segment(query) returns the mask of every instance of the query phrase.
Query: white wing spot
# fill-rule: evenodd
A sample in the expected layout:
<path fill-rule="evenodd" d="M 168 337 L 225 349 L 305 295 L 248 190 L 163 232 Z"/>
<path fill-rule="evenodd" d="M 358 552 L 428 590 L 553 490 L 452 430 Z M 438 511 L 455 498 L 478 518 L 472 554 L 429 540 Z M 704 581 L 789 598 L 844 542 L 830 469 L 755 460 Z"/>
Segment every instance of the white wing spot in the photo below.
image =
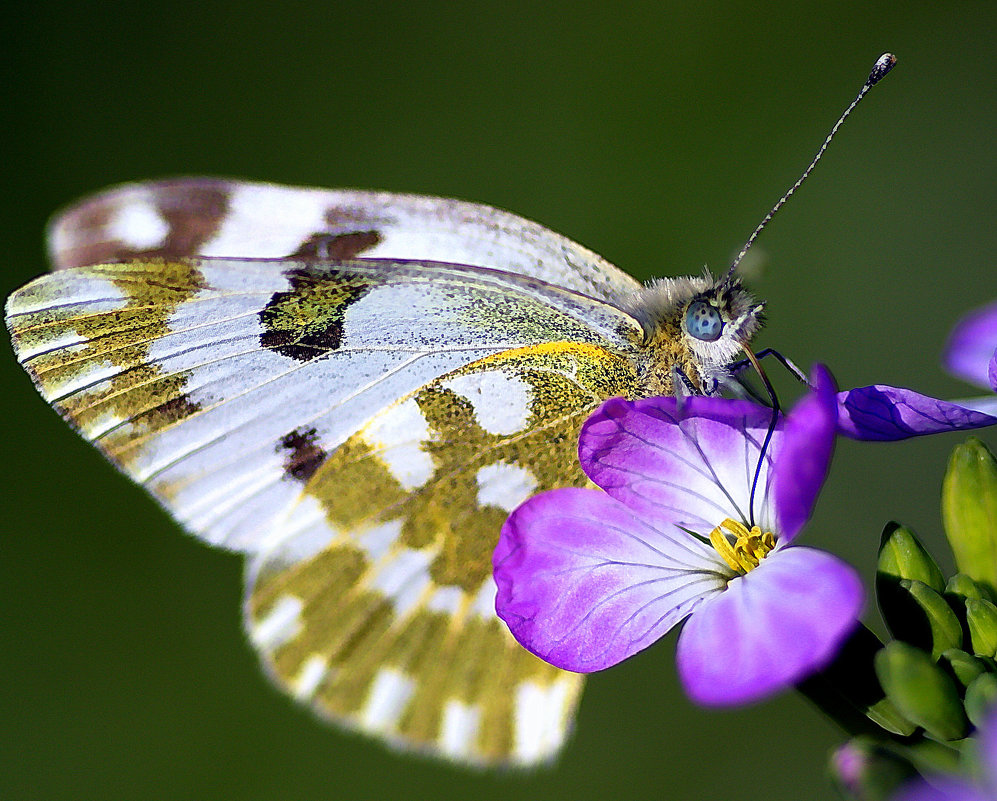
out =
<path fill-rule="evenodd" d="M 313 194 L 272 186 L 238 185 L 233 188 L 229 201 L 227 213 L 220 227 L 211 239 L 203 244 L 199 250 L 201 255 L 234 257 L 249 253 L 256 257 L 284 257 L 295 252 L 313 233 L 327 230 L 328 225 L 324 218 L 325 203 Z"/>
<path fill-rule="evenodd" d="M 531 387 L 517 376 L 501 371 L 486 372 L 458 376 L 450 379 L 442 385 L 467 399 L 472 405 L 478 424 L 489 433 L 497 435 L 509 435 L 522 430 L 528 423 L 532 393 Z"/>
<path fill-rule="evenodd" d="M 313 696 L 328 673 L 328 664 L 326 659 L 320 655 L 314 654 L 305 661 L 294 684 L 294 697 L 300 701 L 307 700 Z"/>
<path fill-rule="evenodd" d="M 36 334 L 36 340 L 28 339 L 15 341 L 18 360 L 23 363 L 40 354 L 51 351 L 60 350 L 66 355 L 74 355 L 87 350 L 90 346 L 90 341 L 73 330 L 69 329 L 47 337 Z M 16 321 L 10 321 L 16 326 Z"/>
<path fill-rule="evenodd" d="M 371 730 L 380 731 L 394 729 L 415 689 L 415 681 L 393 668 L 382 668 L 375 678 L 368 695 L 366 703 L 360 714 L 363 724 Z"/>
<path fill-rule="evenodd" d="M 7 313 L 10 318 L 39 311 L 51 311 L 62 305 L 85 307 L 88 313 L 99 314 L 122 308 L 129 302 L 126 294 L 109 280 L 89 272 L 79 274 L 61 273 L 59 281 L 30 282 L 8 298 Z M 57 311 L 55 321 L 66 321 L 67 317 Z"/>
<path fill-rule="evenodd" d="M 278 600 L 264 618 L 254 625 L 249 634 L 251 641 L 259 650 L 268 653 L 273 651 L 297 635 L 301 629 L 301 622 L 300 617 L 303 606 L 302 601 L 297 597 L 286 595 Z"/>
<path fill-rule="evenodd" d="M 555 753 L 561 746 L 565 737 L 570 696 L 569 682 L 561 680 L 544 687 L 532 681 L 523 681 L 516 690 L 515 705 L 514 758 L 525 763 L 533 763 Z"/>
<path fill-rule="evenodd" d="M 411 491 L 422 485 L 432 477 L 434 470 L 433 458 L 421 449 L 421 442 L 430 438 L 428 424 L 414 398 L 409 398 L 377 415 L 365 429 L 364 438 L 406 491 Z"/>
<path fill-rule="evenodd" d="M 400 538 L 403 520 L 393 520 L 365 531 L 356 538 L 356 543 L 365 553 L 370 562 L 377 562 L 387 554 L 390 549 Z"/>
<path fill-rule="evenodd" d="M 170 226 L 149 197 L 140 201 L 136 200 L 119 208 L 107 225 L 109 238 L 120 241 L 130 248 L 137 250 L 156 249 L 164 244 L 170 231 Z"/>
<path fill-rule="evenodd" d="M 508 512 L 512 511 L 536 490 L 537 483 L 535 477 L 526 468 L 501 462 L 497 462 L 483 467 L 478 471 L 476 478 L 479 489 L 478 494 L 478 506 L 496 506 Z"/>
<path fill-rule="evenodd" d="M 435 552 L 429 549 L 419 550 L 406 548 L 391 556 L 387 557 L 370 583 L 370 587 L 381 592 L 392 601 L 398 617 L 404 617 L 415 608 L 424 590 L 432 581 L 428 568 L 435 556 Z"/>
<path fill-rule="evenodd" d="M 437 588 L 429 598 L 426 604 L 426 608 L 430 611 L 452 615 L 457 613 L 460 608 L 464 595 L 463 591 L 460 587 L 454 586 L 443 586 Z"/>
<path fill-rule="evenodd" d="M 440 749 L 444 755 L 455 757 L 466 757 L 471 754 L 477 738 L 480 725 L 481 709 L 476 706 L 470 706 L 457 700 L 449 700 L 444 708 L 439 741 Z"/>
<path fill-rule="evenodd" d="M 471 612 L 486 620 L 491 619 L 496 617 L 495 608 L 495 602 L 497 591 L 497 586 L 491 574 L 490 573 L 483 583 L 476 597 L 471 606 Z"/>

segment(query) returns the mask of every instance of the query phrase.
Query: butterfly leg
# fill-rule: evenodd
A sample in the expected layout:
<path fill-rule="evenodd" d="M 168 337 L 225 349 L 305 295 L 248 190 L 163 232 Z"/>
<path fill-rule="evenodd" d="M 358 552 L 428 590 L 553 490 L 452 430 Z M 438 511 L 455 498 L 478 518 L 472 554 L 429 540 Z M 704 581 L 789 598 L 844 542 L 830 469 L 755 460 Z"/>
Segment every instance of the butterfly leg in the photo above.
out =
<path fill-rule="evenodd" d="M 704 394 L 710 394 L 705 388 L 702 392 L 697 390 L 695 386 L 684 370 L 678 366 L 672 367 L 672 376 L 673 392 L 676 397 L 680 399 L 691 395 Z"/>
<path fill-rule="evenodd" d="M 805 373 L 792 361 L 774 349 L 770 348 L 766 348 L 759 351 L 755 354 L 759 361 L 767 356 L 772 356 L 789 372 L 798 380 L 809 387 L 809 381 Z M 746 359 L 733 363 L 730 367 L 731 374 L 735 376 L 751 366 L 750 362 Z"/>

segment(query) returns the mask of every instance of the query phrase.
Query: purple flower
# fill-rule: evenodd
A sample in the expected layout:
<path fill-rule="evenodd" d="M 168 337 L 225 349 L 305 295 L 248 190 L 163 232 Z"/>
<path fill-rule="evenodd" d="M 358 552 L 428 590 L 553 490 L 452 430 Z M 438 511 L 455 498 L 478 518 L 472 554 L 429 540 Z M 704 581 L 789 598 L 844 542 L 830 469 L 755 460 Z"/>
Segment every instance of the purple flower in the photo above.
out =
<path fill-rule="evenodd" d="M 997 391 L 997 301 L 970 313 L 959 322 L 951 334 L 943 356 L 943 362 L 949 371 L 970 383 Z"/>
<path fill-rule="evenodd" d="M 605 402 L 583 426 L 579 449 L 582 468 L 601 489 L 559 489 L 536 496 L 515 510 L 503 527 L 494 557 L 498 613 L 523 647 L 558 667 L 583 673 L 607 668 L 649 646 L 686 617 L 677 649 L 678 672 L 690 697 L 709 706 L 747 703 L 779 691 L 827 664 L 856 624 L 863 601 L 861 582 L 852 568 L 825 552 L 791 545 L 810 514 L 828 469 L 835 435 L 836 405 L 833 383 L 826 371 L 818 370 L 815 387 L 776 428 L 761 464 L 752 512 L 751 489 L 771 411 L 749 402 L 706 397 L 656 398 L 630 402 L 617 398 Z"/>
<path fill-rule="evenodd" d="M 992 801 L 997 798 L 997 708 L 994 708 L 982 722 L 977 732 L 978 754 L 980 773 L 976 781 L 952 776 L 930 776 L 926 778 L 916 779 L 904 787 L 899 794 L 893 797 L 893 801 Z"/>
<path fill-rule="evenodd" d="M 925 396 L 908 389 L 875 384 L 839 393 L 838 432 L 852 438 L 864 440 L 892 441 L 921 435 L 979 428 L 997 423 L 997 398 L 976 399 L 955 403 Z M 947 344 L 943 360 L 949 371 L 971 383 L 997 390 L 997 302 L 970 313 L 956 326 Z"/>

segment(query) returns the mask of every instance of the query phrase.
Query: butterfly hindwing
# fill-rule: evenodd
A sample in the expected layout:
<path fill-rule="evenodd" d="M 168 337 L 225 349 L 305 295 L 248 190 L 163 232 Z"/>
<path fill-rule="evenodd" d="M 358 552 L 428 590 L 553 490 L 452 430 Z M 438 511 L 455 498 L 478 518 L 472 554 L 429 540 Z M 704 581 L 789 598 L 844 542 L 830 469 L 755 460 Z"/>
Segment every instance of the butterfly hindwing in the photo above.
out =
<path fill-rule="evenodd" d="M 579 425 L 606 394 L 629 394 L 636 379 L 629 362 L 596 345 L 555 343 L 507 351 L 447 374 L 382 411 L 333 454 L 321 456 L 307 445 L 307 431 L 297 441 L 306 452 L 300 507 L 291 514 L 308 525 L 283 528 L 284 538 L 259 555 L 252 566 L 246 625 L 276 681 L 323 713 L 401 744 L 479 763 L 510 762 L 527 764 L 551 757 L 562 744 L 581 686 L 581 677 L 554 669 L 518 646 L 495 615 L 491 556 L 503 519 L 532 493 L 558 486 L 582 486 L 587 482 L 578 465 L 576 447 Z"/>

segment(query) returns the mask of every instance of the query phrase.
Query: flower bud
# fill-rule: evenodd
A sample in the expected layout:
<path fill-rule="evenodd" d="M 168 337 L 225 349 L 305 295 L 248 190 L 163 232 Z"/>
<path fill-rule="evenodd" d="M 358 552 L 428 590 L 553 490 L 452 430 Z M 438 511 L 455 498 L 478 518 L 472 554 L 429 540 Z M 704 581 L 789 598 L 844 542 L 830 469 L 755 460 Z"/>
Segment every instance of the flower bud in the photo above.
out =
<path fill-rule="evenodd" d="M 961 624 L 957 616 L 943 596 L 922 582 L 915 580 L 904 580 L 900 584 L 908 593 L 917 610 L 916 614 L 921 615 L 926 622 L 930 635 L 927 645 L 931 651 L 932 658 L 937 660 L 941 653 L 951 648 L 958 648 L 962 646 L 963 632 Z"/>
<path fill-rule="evenodd" d="M 897 581 L 904 579 L 919 580 L 940 594 L 944 591 L 945 581 L 940 569 L 913 532 L 896 522 L 889 522 L 882 533 L 877 570 L 877 588 L 881 579 Z"/>
<path fill-rule="evenodd" d="M 946 584 L 945 593 L 946 596 L 958 596 L 964 599 L 973 598 L 988 600 L 992 602 L 997 601 L 997 598 L 990 592 L 986 586 L 975 581 L 963 573 L 957 573 L 950 578 Z"/>
<path fill-rule="evenodd" d="M 955 448 L 950 459 L 942 490 L 942 513 L 946 534 L 953 551 L 959 571 L 988 586 L 989 591 L 997 590 L 997 461 L 984 444 L 975 438 L 971 438 Z"/>
<path fill-rule="evenodd" d="M 976 655 L 993 658 L 997 657 L 997 606 L 984 599 L 967 599 L 966 604 L 966 617 L 973 651 Z"/>
<path fill-rule="evenodd" d="M 876 741 L 865 737 L 856 737 L 839 747 L 830 757 L 830 770 L 833 780 L 842 796 L 867 801 L 878 801 L 890 798 L 901 784 L 917 774 L 913 766 L 906 760 Z"/>
<path fill-rule="evenodd" d="M 940 663 L 943 667 L 947 667 L 951 673 L 963 687 L 967 687 L 979 676 L 987 671 L 987 665 L 983 660 L 960 649 L 953 648 L 946 651 L 941 655 Z"/>
<path fill-rule="evenodd" d="M 997 675 L 990 673 L 981 675 L 967 687 L 965 699 L 965 710 L 971 722 L 978 727 L 982 724 L 983 719 L 992 711 L 997 703 Z"/>
<path fill-rule="evenodd" d="M 911 530 L 891 521 L 885 528 L 881 539 L 876 580 L 877 599 L 882 616 L 894 637 L 931 652 L 936 659 L 945 649 L 962 647 L 962 632 L 960 622 L 941 594 L 945 587 L 945 581 L 936 563 Z"/>
<path fill-rule="evenodd" d="M 886 694 L 906 717 L 924 728 L 928 734 L 941 740 L 959 740 L 967 734 L 967 721 L 960 698 L 953 680 L 923 651 L 896 639 L 889 643 L 876 655 L 874 663 L 876 674 Z"/>

